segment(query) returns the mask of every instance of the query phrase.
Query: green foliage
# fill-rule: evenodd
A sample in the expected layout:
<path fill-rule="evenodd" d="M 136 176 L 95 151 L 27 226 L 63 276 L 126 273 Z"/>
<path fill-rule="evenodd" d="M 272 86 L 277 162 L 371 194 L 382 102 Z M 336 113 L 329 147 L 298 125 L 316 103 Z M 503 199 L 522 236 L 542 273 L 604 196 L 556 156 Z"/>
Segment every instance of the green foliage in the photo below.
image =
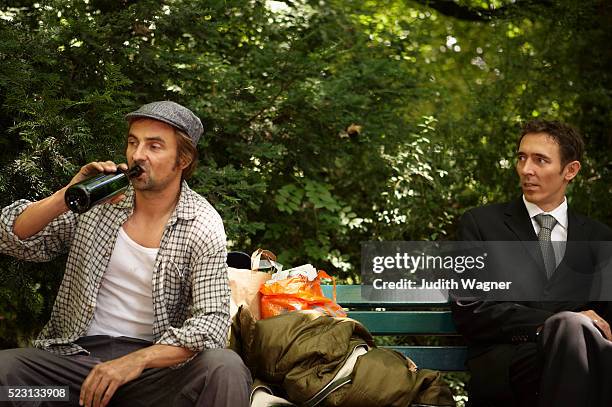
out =
<path fill-rule="evenodd" d="M 450 388 L 453 394 L 453 397 L 456 403 L 456 407 L 465 407 L 468 400 L 468 395 L 466 385 L 469 379 L 469 373 L 465 372 L 444 372 L 442 376 L 443 379 L 447 384 Z"/>
<path fill-rule="evenodd" d="M 569 192 L 573 207 L 611 224 L 611 125 L 609 9 L 596 0 L 543 2 L 495 1 L 338 0 L 277 2 L 258 0 L 193 0 L 109 2 L 101 0 L 0 2 L 0 205 L 6 205 L 19 198 L 40 199 L 64 185 L 81 165 L 93 160 L 124 160 L 125 112 L 151 100 L 172 99 L 193 109 L 205 122 L 205 135 L 199 146 L 201 166 L 189 183 L 216 206 L 224 219 L 231 248 L 249 250 L 260 247 L 272 249 L 287 266 L 309 262 L 347 281 L 359 281 L 360 242 L 371 240 L 452 239 L 457 217 L 468 207 L 515 197 L 519 191 L 513 169 L 518 122 L 538 116 L 571 121 L 584 131 L 589 151 L 582 174 Z M 62 264 L 28 265 L 0 258 L 0 335 L 8 346 L 31 338 L 47 317 L 63 269 Z"/>

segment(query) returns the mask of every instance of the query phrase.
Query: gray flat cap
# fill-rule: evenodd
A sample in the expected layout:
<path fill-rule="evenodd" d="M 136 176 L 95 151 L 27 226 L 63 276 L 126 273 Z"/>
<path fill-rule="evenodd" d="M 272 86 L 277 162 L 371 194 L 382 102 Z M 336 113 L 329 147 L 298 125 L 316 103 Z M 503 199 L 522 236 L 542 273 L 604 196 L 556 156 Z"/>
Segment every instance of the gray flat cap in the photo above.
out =
<path fill-rule="evenodd" d="M 201 120 L 189 109 L 177 103 L 170 101 L 157 101 L 142 106 L 134 112 L 129 113 L 125 116 L 126 120 L 130 121 L 137 118 L 148 118 L 158 120 L 168 124 L 186 133 L 191 139 L 194 146 L 196 145 L 203 132 L 203 126 Z"/>

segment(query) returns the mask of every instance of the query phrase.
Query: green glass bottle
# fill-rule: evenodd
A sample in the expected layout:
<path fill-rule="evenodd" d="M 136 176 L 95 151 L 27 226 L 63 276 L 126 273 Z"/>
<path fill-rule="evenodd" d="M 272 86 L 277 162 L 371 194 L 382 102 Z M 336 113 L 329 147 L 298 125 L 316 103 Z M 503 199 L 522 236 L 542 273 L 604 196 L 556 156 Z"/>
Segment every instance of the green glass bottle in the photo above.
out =
<path fill-rule="evenodd" d="M 87 211 L 97 204 L 122 192 L 128 187 L 130 178 L 136 177 L 142 174 L 143 170 L 140 166 L 136 165 L 127 171 L 120 170 L 115 173 L 109 174 L 100 174 L 77 183 L 69 187 L 65 194 L 64 198 L 67 205 L 73 212 L 79 213 L 83 213 Z"/>

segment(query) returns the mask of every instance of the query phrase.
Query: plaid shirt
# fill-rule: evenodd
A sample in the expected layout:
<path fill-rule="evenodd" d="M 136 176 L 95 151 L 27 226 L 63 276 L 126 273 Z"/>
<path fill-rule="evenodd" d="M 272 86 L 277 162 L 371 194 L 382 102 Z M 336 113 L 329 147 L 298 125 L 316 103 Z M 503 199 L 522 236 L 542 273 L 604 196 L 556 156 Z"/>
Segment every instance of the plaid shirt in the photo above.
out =
<path fill-rule="evenodd" d="M 225 347 L 229 328 L 229 290 L 226 261 L 226 238 L 221 218 L 208 201 L 193 191 L 183 182 L 178 203 L 164 230 L 152 276 L 152 299 L 154 311 L 153 335 L 155 343 L 184 347 L 197 352 L 204 349 Z M 0 252 L 25 260 L 40 262 L 47 261 L 68 251 L 65 273 L 49 320 L 33 345 L 63 355 L 68 355 L 86 351 L 73 342 L 86 333 L 93 318 L 99 287 L 110 260 L 119 229 L 133 212 L 134 190 L 129 186 L 125 199 L 116 204 L 102 204 L 81 215 L 67 212 L 56 218 L 41 231 L 28 239 L 20 240 L 12 231 L 15 220 L 30 202 L 22 200 L 4 208 L 0 214 Z"/>

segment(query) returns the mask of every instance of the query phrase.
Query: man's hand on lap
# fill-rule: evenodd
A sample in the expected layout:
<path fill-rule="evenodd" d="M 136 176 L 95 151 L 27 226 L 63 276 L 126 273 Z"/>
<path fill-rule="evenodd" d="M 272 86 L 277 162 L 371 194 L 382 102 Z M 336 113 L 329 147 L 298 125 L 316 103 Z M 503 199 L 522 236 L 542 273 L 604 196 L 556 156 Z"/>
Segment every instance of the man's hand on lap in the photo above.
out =
<path fill-rule="evenodd" d="M 607 340 L 612 340 L 612 334 L 610 326 L 607 321 L 600 316 L 593 310 L 589 310 L 585 311 L 581 311 L 580 313 L 586 316 L 591 319 L 594 324 L 602 334 Z"/>
<path fill-rule="evenodd" d="M 79 402 L 81 406 L 92 407 L 105 407 L 109 402 L 116 391 L 120 386 L 139 377 L 144 369 L 145 364 L 138 355 L 129 354 L 120 358 L 101 363 L 95 366 L 82 384 Z"/>

